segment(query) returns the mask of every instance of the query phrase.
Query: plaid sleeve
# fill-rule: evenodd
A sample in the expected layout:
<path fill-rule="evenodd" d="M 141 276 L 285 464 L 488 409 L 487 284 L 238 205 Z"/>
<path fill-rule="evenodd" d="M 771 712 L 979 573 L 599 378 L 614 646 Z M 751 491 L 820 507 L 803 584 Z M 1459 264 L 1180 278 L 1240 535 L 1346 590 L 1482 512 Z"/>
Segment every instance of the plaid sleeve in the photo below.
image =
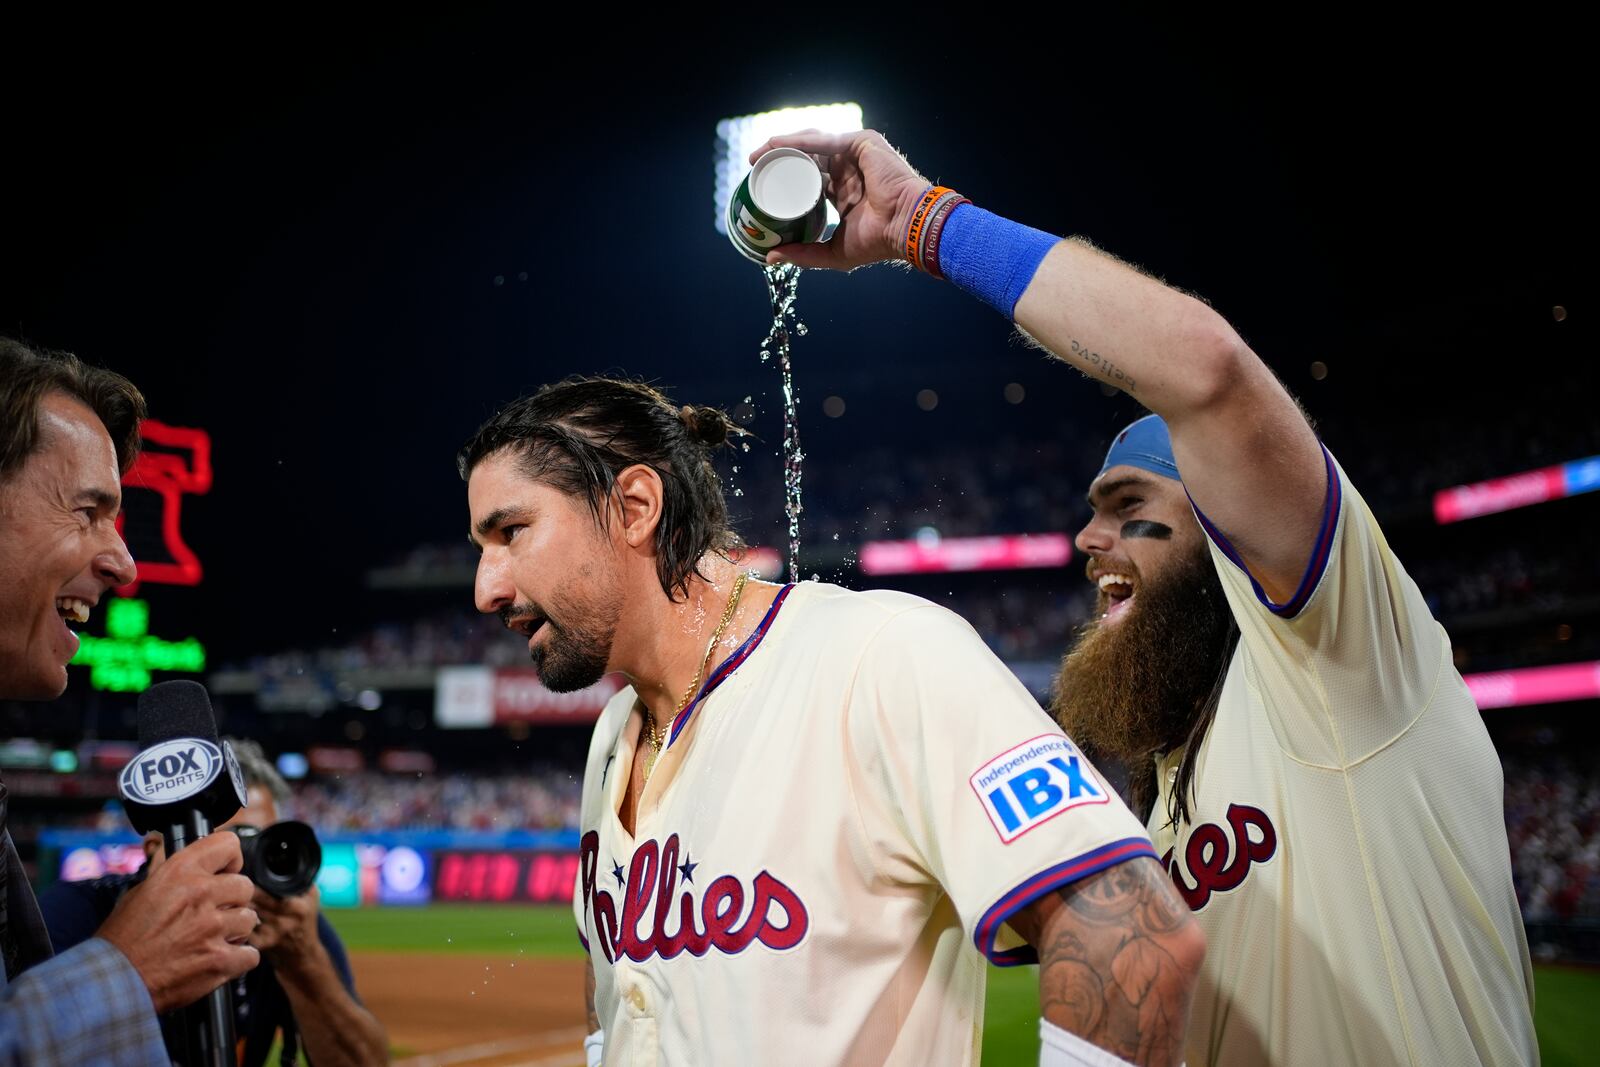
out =
<path fill-rule="evenodd" d="M 169 1062 L 152 1001 L 140 976 L 124 955 L 108 942 L 95 937 L 27 971 L 0 991 L 0 1065 L 38 1067 L 101 1067 L 142 1067 Z"/>

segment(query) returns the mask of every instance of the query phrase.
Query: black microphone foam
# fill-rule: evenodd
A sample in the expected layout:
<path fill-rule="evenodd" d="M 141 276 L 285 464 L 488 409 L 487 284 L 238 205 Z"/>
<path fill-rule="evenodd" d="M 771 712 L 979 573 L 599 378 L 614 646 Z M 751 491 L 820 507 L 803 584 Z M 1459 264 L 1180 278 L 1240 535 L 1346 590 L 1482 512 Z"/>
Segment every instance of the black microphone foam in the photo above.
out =
<path fill-rule="evenodd" d="M 139 695 L 137 704 L 138 744 L 143 749 L 174 738 L 189 737 L 201 738 L 216 743 L 218 739 L 218 730 L 207 691 L 202 685 L 191 680 L 173 680 L 157 683 Z"/>

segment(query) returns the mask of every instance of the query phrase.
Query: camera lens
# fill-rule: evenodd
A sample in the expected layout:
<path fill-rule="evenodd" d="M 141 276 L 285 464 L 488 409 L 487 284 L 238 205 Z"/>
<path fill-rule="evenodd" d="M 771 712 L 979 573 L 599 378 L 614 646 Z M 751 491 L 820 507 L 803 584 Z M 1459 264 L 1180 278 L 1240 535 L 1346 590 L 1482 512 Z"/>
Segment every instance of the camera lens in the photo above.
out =
<path fill-rule="evenodd" d="M 257 886 L 278 897 L 296 896 L 305 893 L 314 883 L 321 864 L 321 848 L 311 827 L 302 822 L 288 821 L 276 824 L 263 830 L 244 826 L 236 827 L 244 855 L 244 872 Z"/>
<path fill-rule="evenodd" d="M 276 878 L 288 878 L 293 876 L 297 869 L 298 858 L 287 841 L 279 840 L 264 849 L 263 862 L 267 871 Z"/>

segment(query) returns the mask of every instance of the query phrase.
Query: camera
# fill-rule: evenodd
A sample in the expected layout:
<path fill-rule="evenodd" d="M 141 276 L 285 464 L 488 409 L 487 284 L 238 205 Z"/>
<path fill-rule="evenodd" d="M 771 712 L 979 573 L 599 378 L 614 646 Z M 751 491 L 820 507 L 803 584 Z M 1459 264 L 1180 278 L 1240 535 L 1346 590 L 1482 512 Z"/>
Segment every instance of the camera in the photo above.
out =
<path fill-rule="evenodd" d="M 243 872 L 257 886 L 276 897 L 283 898 L 304 894 L 314 883 L 322 862 L 322 849 L 311 826 L 300 821 L 283 821 L 264 829 L 248 825 L 240 825 L 230 829 L 239 837 L 243 856 Z"/>

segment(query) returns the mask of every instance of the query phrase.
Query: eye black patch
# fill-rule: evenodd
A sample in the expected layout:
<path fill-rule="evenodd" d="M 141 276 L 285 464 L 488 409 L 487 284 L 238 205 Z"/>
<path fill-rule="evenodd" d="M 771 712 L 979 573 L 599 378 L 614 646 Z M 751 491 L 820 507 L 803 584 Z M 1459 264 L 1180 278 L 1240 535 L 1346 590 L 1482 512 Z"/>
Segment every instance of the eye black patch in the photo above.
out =
<path fill-rule="evenodd" d="M 1131 520 L 1123 524 L 1120 533 L 1123 538 L 1150 538 L 1160 540 L 1165 540 L 1170 538 L 1173 532 L 1172 528 L 1164 524 L 1148 520 Z"/>

